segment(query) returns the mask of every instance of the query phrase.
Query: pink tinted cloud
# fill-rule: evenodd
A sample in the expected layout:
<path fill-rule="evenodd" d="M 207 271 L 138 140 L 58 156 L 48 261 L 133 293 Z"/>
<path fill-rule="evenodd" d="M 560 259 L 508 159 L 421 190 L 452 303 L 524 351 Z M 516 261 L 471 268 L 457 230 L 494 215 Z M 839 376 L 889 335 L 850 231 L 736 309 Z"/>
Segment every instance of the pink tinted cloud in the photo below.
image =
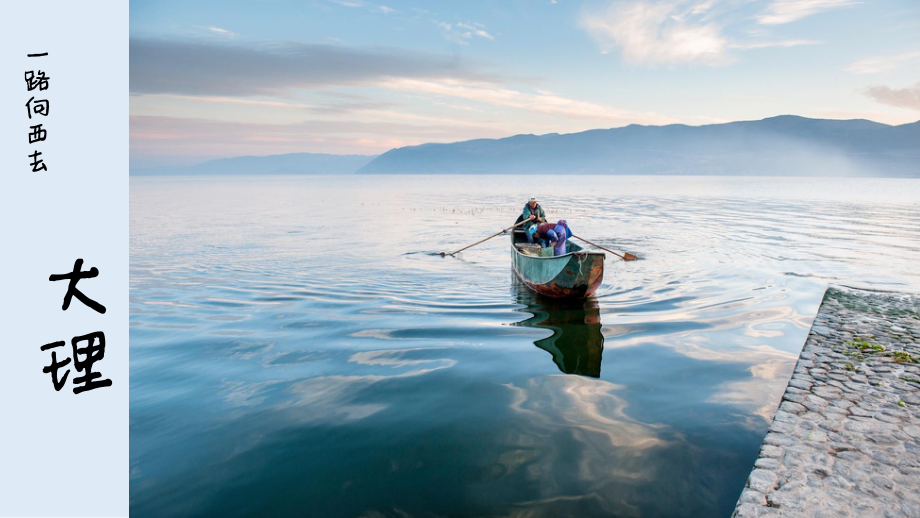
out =
<path fill-rule="evenodd" d="M 360 122 L 354 121 L 307 121 L 297 124 L 275 124 L 230 122 L 166 117 L 132 116 L 130 120 L 130 151 L 133 164 L 147 166 L 166 164 L 187 165 L 215 158 L 248 155 L 268 155 L 301 152 L 340 154 L 379 154 L 393 148 L 435 141 L 445 142 L 471 138 L 485 134 L 489 136 L 506 136 L 489 127 L 458 128 L 450 125 Z"/>

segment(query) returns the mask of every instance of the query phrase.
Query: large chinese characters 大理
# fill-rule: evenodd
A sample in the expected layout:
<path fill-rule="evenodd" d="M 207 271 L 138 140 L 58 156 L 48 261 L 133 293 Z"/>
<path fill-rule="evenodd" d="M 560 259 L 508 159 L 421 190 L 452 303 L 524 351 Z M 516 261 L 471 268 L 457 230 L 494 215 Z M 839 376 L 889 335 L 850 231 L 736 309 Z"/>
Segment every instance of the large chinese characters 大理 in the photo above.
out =
<path fill-rule="evenodd" d="M 54 389 L 59 392 L 64 386 L 70 373 L 68 366 L 72 363 L 77 372 L 83 374 L 72 378 L 74 394 L 112 385 L 111 379 L 102 379 L 102 374 L 93 370 L 93 365 L 103 359 L 105 351 L 105 334 L 101 331 L 97 331 L 71 338 L 72 357 L 65 357 L 59 361 L 56 348 L 66 348 L 66 341 L 57 341 L 40 346 L 42 351 L 51 351 L 51 363 L 43 368 L 43 372 L 51 376 Z M 76 285 L 80 280 L 94 278 L 99 275 L 99 271 L 95 266 L 83 272 L 83 259 L 77 259 L 74 264 L 73 271 L 68 273 L 50 275 L 49 280 L 53 282 L 65 280 L 69 281 L 62 305 L 62 311 L 68 310 L 74 298 L 101 315 L 107 311 L 105 306 L 84 294 Z"/>

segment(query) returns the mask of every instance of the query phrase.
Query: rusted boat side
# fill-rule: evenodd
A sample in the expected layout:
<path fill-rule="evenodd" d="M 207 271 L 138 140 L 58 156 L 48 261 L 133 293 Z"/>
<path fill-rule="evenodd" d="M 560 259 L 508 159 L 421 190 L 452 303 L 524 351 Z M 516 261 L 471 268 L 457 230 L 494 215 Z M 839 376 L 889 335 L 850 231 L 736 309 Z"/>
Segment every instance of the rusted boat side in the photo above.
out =
<path fill-rule="evenodd" d="M 553 257 L 537 257 L 524 254 L 514 246 L 516 237 L 512 235 L 511 251 L 513 269 L 523 283 L 536 292 L 549 297 L 560 298 L 585 298 L 594 293 L 603 280 L 604 254 L 596 252 L 586 252 L 573 242 L 568 244 L 569 253 L 561 256 Z"/>

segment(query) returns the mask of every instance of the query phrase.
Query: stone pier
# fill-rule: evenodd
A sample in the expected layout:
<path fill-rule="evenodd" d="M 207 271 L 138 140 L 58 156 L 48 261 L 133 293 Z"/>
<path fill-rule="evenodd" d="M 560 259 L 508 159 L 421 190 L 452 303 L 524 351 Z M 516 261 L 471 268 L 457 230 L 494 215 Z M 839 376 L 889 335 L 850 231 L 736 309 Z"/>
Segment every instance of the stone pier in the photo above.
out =
<path fill-rule="evenodd" d="M 792 376 L 732 517 L 742 518 L 765 517 L 920 517 L 920 327 L 920 296 L 830 287 L 826 293 Z"/>

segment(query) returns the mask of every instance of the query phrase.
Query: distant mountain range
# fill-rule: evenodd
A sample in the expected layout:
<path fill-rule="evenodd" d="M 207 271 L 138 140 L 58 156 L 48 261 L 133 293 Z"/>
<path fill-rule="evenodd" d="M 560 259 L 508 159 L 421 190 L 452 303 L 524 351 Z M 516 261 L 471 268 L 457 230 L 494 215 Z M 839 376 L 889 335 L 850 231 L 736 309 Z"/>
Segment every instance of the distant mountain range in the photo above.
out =
<path fill-rule="evenodd" d="M 920 122 L 897 126 L 891 126 L 866 120 L 835 120 L 811 119 L 795 116 L 779 116 L 761 120 L 697 126 L 680 125 L 650 126 L 631 125 L 619 128 L 593 130 L 570 134 L 518 135 L 501 139 L 480 139 L 448 144 L 428 144 L 394 149 L 379 156 L 358 171 L 364 174 L 612 174 L 866 176 L 920 177 Z"/>
<path fill-rule="evenodd" d="M 291 174 L 606 174 L 717 175 L 920 177 L 920 122 L 891 126 L 866 120 L 838 120 L 812 119 L 795 116 L 779 116 L 760 120 L 698 126 L 679 125 L 655 126 L 630 125 L 618 128 L 591 130 L 572 134 L 520 135 L 499 139 L 481 139 L 445 144 L 426 144 L 393 149 L 379 156 L 298 153 L 260 157 L 252 156 L 214 160 L 190 167 L 132 170 L 132 175 L 268 175 Z"/>
<path fill-rule="evenodd" d="M 374 159 L 375 155 L 342 155 L 302 153 L 259 156 L 245 156 L 212 160 L 189 167 L 164 167 L 141 169 L 132 169 L 131 174 L 136 176 L 169 175 L 274 175 L 353 174 Z"/>

